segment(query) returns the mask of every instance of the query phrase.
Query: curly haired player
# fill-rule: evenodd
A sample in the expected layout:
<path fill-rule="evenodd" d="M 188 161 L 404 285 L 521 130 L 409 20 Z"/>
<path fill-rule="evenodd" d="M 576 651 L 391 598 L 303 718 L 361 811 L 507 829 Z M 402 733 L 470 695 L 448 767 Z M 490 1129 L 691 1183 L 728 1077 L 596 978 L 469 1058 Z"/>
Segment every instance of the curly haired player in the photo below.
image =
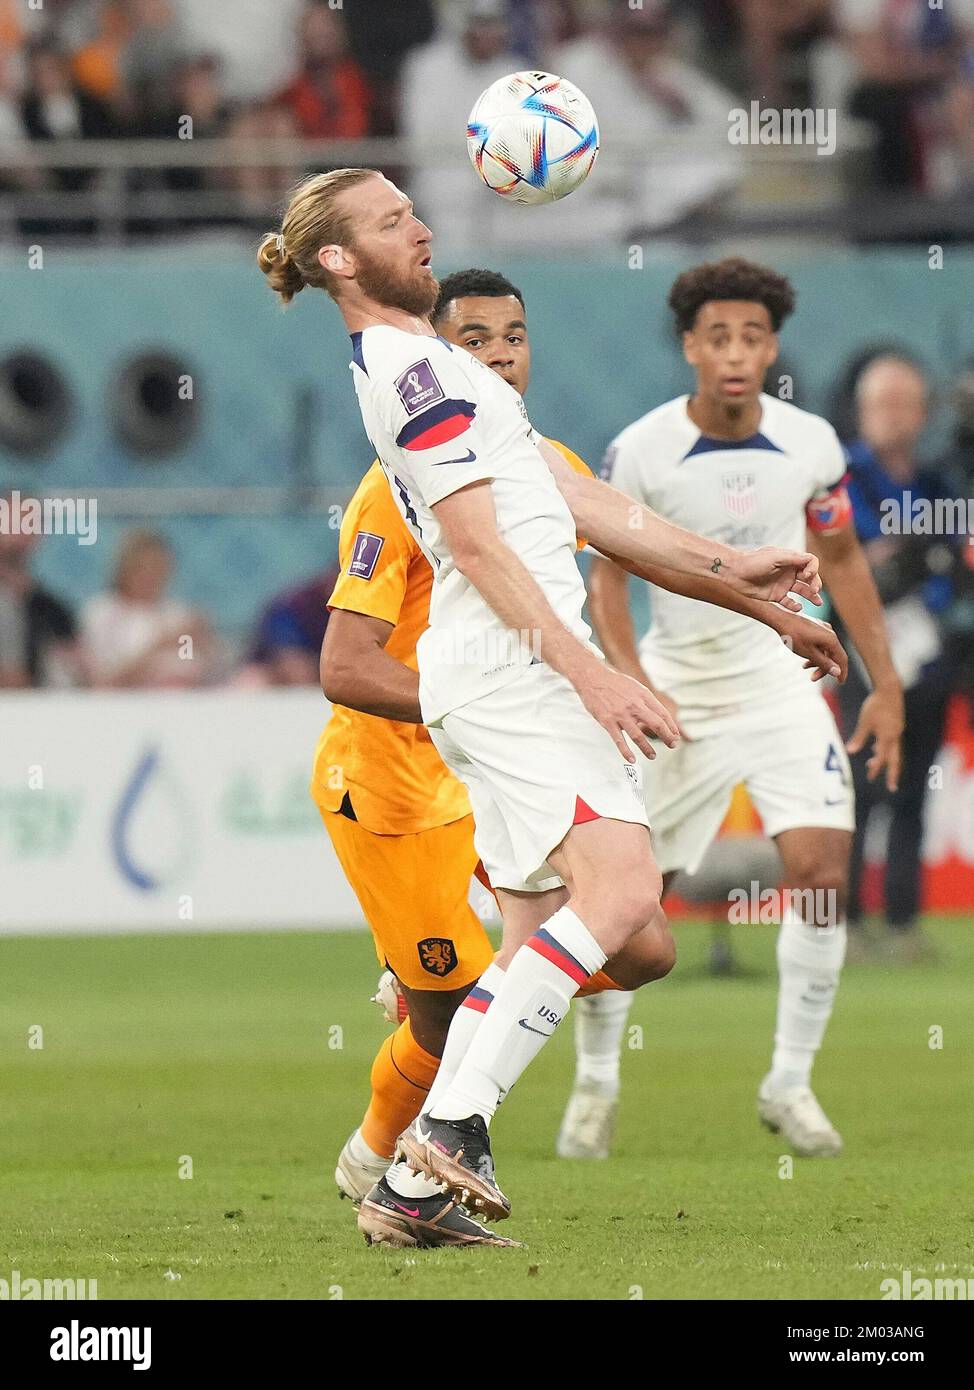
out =
<path fill-rule="evenodd" d="M 590 573 L 590 614 L 609 661 L 648 685 L 678 718 L 687 738 L 643 766 L 643 786 L 665 891 L 678 870 L 695 870 L 719 828 L 736 784 L 743 782 L 782 858 L 789 894 L 778 935 L 779 997 L 773 1059 L 758 1092 L 758 1115 L 804 1156 L 837 1154 L 842 1142 L 810 1088 L 811 1069 L 830 1017 L 846 949 L 845 892 L 854 816 L 852 781 L 845 749 L 828 706 L 771 634 L 733 615 L 673 594 L 653 593 L 652 627 L 637 649 L 629 608 L 628 575 L 598 556 Z M 736 257 L 690 269 L 677 278 L 668 297 L 686 359 L 695 373 L 694 391 L 655 408 L 622 431 L 608 449 L 603 474 L 616 488 L 678 524 L 732 546 L 808 546 L 818 555 L 828 592 L 874 684 L 847 748 L 856 752 L 874 739 L 868 775 L 884 773 L 891 790 L 898 778 L 904 700 L 889 650 L 879 597 L 852 525 L 844 454 L 829 423 L 763 391 L 765 376 L 777 357 L 779 328 L 794 308 L 794 293 L 785 276 Z"/>

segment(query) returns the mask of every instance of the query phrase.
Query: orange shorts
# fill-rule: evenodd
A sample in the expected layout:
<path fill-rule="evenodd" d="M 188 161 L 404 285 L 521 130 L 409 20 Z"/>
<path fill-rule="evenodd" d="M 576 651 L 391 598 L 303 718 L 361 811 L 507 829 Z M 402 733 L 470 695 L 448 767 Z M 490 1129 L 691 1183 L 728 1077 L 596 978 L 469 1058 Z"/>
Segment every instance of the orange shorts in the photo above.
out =
<path fill-rule="evenodd" d="M 480 921 L 468 902 L 470 880 L 478 861 L 473 839 L 473 819 L 470 815 L 448 824 L 407 835 L 378 835 L 338 812 L 320 810 L 337 856 L 372 932 L 378 958 L 411 990 L 451 991 L 468 986 L 484 972 L 495 951 Z"/>

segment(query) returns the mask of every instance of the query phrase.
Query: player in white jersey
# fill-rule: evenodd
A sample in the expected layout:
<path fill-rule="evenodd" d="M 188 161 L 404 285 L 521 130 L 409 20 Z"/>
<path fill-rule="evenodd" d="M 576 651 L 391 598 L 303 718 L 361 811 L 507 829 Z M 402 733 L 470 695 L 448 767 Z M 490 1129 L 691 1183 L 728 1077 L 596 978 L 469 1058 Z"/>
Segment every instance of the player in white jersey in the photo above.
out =
<path fill-rule="evenodd" d="M 665 891 L 678 870 L 695 871 L 719 829 L 736 783 L 744 782 L 766 830 L 780 851 L 787 888 L 777 946 L 780 985 L 773 1060 L 757 1096 L 760 1118 L 805 1155 L 836 1154 L 842 1142 L 810 1089 L 811 1068 L 830 1017 L 845 950 L 845 894 L 854 807 L 847 752 L 825 701 L 775 634 L 729 612 L 654 588 L 650 628 L 637 648 L 628 603 L 628 575 L 596 556 L 590 575 L 591 613 L 606 656 L 618 668 L 646 681 L 678 717 L 686 738 L 643 767 L 643 787 Z M 794 307 L 793 288 L 776 272 L 734 259 L 686 271 L 674 284 L 669 300 L 696 381 L 694 391 L 656 408 L 621 431 L 609 448 L 603 473 L 614 486 L 670 520 L 733 546 L 808 546 L 817 552 L 829 594 L 867 667 L 874 687 L 847 747 L 855 753 L 874 739 L 868 775 L 884 773 L 891 790 L 897 783 L 904 700 L 891 660 L 879 598 L 852 525 L 842 447 L 829 423 L 763 391 L 764 378 L 777 356 L 779 327 Z M 565 1125 L 598 1134 L 599 1098 L 570 1106 Z M 617 1046 L 625 1020 L 611 1020 Z M 586 1000 L 586 1014 L 598 1015 L 599 1003 Z"/>
<path fill-rule="evenodd" d="M 578 530 L 607 553 L 637 562 L 655 562 L 690 578 L 714 574 L 734 593 L 772 603 L 793 592 L 818 601 L 817 560 L 807 552 L 770 548 L 745 553 L 671 525 L 594 478 L 581 476 L 531 428 L 519 393 L 475 358 L 434 335 L 429 319 L 438 288 L 429 267 L 431 235 L 401 191 L 374 170 L 340 170 L 304 181 L 292 197 L 279 233 L 263 238 L 257 261 L 285 303 L 306 284 L 325 289 L 335 300 L 352 335 L 354 384 L 368 434 L 406 521 L 435 571 L 429 628 L 418 646 L 420 710 L 440 753 L 470 790 L 478 850 L 498 895 L 505 924 L 502 949 L 456 1016 L 427 1110 L 400 1139 L 400 1151 L 414 1168 L 487 1216 L 504 1217 L 511 1207 L 494 1180 L 487 1125 L 498 1104 L 560 1022 L 580 984 L 643 932 L 653 933 L 661 953 L 672 952 L 635 764 L 636 749 L 653 758 L 652 737 L 674 747 L 677 724 L 646 687 L 610 668 L 592 642 L 581 612 L 586 595 L 574 557 Z M 448 1059 L 457 1019 L 464 1013 L 478 1022 L 452 1076 Z"/>

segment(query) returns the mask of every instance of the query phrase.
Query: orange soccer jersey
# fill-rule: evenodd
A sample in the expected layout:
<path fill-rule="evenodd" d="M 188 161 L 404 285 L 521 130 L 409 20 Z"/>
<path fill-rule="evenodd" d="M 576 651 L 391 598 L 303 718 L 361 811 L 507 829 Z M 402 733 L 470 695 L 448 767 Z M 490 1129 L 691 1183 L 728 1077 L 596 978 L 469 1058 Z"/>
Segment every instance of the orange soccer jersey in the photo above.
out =
<path fill-rule="evenodd" d="M 466 789 L 443 764 L 424 726 L 393 721 L 336 705 L 317 746 L 311 791 L 321 810 L 337 812 L 347 791 L 357 820 L 366 829 L 380 835 L 406 835 L 444 825 L 471 814 Z M 385 620 L 394 626 L 385 651 L 416 671 L 416 643 L 428 624 L 433 571 L 398 511 L 380 464 L 375 460 L 350 502 L 341 528 L 339 546 L 340 575 L 328 605 Z M 585 463 L 566 446 L 551 440 L 577 472 L 591 474 Z"/>
<path fill-rule="evenodd" d="M 311 791 L 321 810 L 338 811 L 347 790 L 357 821 L 368 831 L 385 835 L 406 835 L 446 824 L 471 814 L 465 787 L 446 769 L 424 726 L 390 720 L 336 705 L 317 746 Z M 433 571 L 396 508 L 384 473 L 376 460 L 366 474 L 351 501 L 342 524 L 339 546 L 340 575 L 328 605 L 385 620 L 394 626 L 385 651 L 416 671 L 416 645 L 428 623 Z"/>

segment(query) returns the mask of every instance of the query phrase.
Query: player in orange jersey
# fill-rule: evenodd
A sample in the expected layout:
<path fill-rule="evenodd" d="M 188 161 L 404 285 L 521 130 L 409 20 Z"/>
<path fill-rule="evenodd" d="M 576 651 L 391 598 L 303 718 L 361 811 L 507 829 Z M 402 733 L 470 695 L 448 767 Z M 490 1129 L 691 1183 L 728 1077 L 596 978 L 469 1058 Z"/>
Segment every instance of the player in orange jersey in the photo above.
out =
<path fill-rule="evenodd" d="M 322 655 L 322 684 L 336 708 L 317 749 L 312 790 L 340 861 L 372 929 L 379 960 L 395 974 L 410 1013 L 380 1049 L 372 1069 L 372 1097 L 364 1119 L 342 1150 L 335 1177 L 341 1192 L 358 1202 L 386 1169 L 397 1137 L 419 1110 L 434 1077 L 452 1015 L 493 957 L 493 948 L 468 902 L 469 881 L 477 863 L 467 791 L 446 768 L 418 720 L 416 642 L 427 623 L 433 572 L 402 519 L 378 462 L 366 474 L 346 512 L 340 538 L 341 575 L 330 602 L 332 614 Z M 530 374 L 530 351 L 523 297 L 509 281 L 491 271 L 468 270 L 444 279 L 432 321 L 445 339 L 471 352 L 524 395 Z M 664 922 L 640 944 L 635 961 L 614 962 L 590 982 L 590 990 L 632 987 L 666 971 L 669 959 L 669 935 Z M 828 629 L 778 609 L 778 618 L 799 654 L 831 663 L 836 650 Z M 702 581 L 701 597 L 726 597 L 723 586 Z M 590 471 L 569 448 L 555 445 L 578 472 Z M 445 1220 L 463 1222 L 462 1213 L 453 1212 Z"/>

